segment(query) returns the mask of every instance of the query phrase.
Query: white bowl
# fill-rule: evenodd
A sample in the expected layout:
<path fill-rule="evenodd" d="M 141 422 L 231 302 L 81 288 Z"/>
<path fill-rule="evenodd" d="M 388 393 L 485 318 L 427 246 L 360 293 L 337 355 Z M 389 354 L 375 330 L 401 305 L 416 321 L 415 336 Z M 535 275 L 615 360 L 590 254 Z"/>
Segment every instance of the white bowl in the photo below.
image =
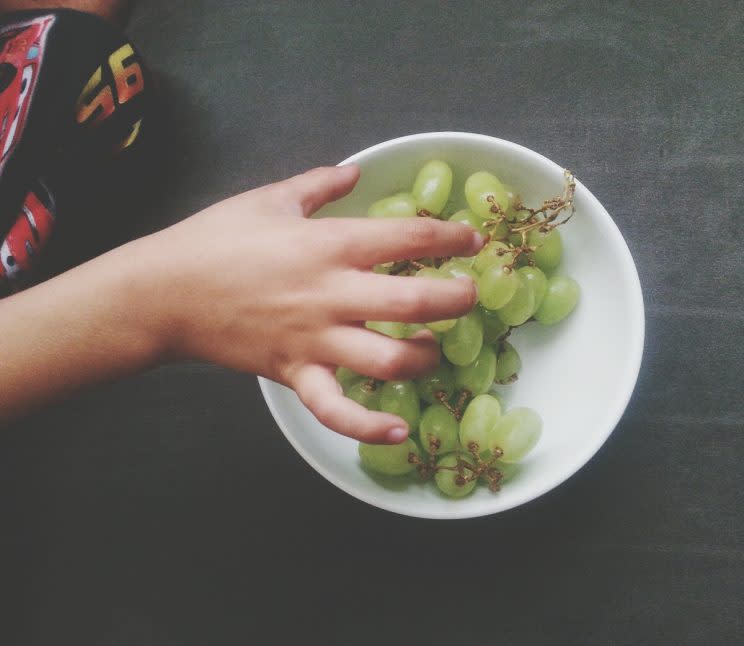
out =
<path fill-rule="evenodd" d="M 270 410 L 288 440 L 311 466 L 336 486 L 359 499 L 386 510 L 415 517 L 453 519 L 487 515 L 513 508 L 544 494 L 570 477 L 598 451 L 618 422 L 631 396 L 639 372 L 644 338 L 644 310 L 638 274 L 626 244 L 611 217 L 590 191 L 577 181 L 574 218 L 560 230 L 566 247 L 559 272 L 575 277 L 582 289 L 579 306 L 565 321 L 548 328 L 532 322 L 513 334 L 512 342 L 522 357 L 523 367 L 517 382 L 502 388 L 507 407 L 528 406 L 537 410 L 544 420 L 543 438 L 522 463 L 517 474 L 495 495 L 480 485 L 471 496 L 456 501 L 441 496 L 432 483 L 391 485 L 389 481 L 374 478 L 361 468 L 357 452 L 357 442 L 333 433 L 320 424 L 289 389 L 261 377 L 260 386 Z M 342 164 L 354 162 L 361 167 L 361 179 L 352 194 L 322 210 L 319 216 L 363 216 L 371 201 L 411 187 L 417 170 L 429 159 L 440 158 L 453 167 L 455 189 L 461 191 L 466 176 L 478 170 L 489 170 L 517 189 L 526 204 L 534 207 L 547 197 L 561 194 L 564 169 L 537 153 L 510 142 L 478 134 L 443 132 L 412 135 L 377 144 L 348 158 Z"/>

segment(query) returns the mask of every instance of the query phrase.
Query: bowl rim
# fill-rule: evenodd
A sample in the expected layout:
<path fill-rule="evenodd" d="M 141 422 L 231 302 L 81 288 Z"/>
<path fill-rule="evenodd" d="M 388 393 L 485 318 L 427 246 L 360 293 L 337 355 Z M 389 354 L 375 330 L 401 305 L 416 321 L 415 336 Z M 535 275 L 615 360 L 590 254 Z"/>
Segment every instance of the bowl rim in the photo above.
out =
<path fill-rule="evenodd" d="M 622 396 L 616 397 L 612 415 L 608 417 L 611 421 L 603 432 L 592 436 L 592 442 L 587 443 L 583 451 L 575 453 L 577 457 L 559 477 L 531 490 L 508 503 L 499 504 L 499 497 L 495 495 L 493 507 L 471 511 L 466 499 L 445 511 L 422 512 L 408 509 L 406 505 L 387 504 L 354 484 L 340 480 L 305 451 L 289 428 L 287 421 L 275 402 L 271 389 L 278 384 L 264 377 L 258 376 L 259 386 L 270 412 L 285 437 L 302 458 L 329 482 L 348 494 L 372 506 L 404 516 L 427 519 L 450 520 L 473 518 L 495 514 L 523 505 L 540 497 L 564 483 L 586 465 L 605 443 L 620 421 L 629 403 L 635 388 L 640 370 L 645 342 L 645 312 L 642 289 L 637 269 L 627 244 L 615 222 L 601 203 L 580 181 L 576 180 L 577 192 L 581 191 L 599 217 L 605 219 L 613 238 L 613 243 L 621 253 L 623 266 L 622 273 L 628 276 L 633 287 L 631 297 L 634 302 L 635 324 L 638 330 L 632 349 L 632 360 L 618 384 L 617 392 L 622 392 Z M 340 166 L 351 164 L 383 150 L 405 143 L 433 139 L 458 141 L 467 140 L 493 144 L 529 157 L 562 172 L 563 168 L 548 158 L 520 144 L 488 135 L 467 132 L 449 131 L 435 131 L 402 136 L 378 143 L 355 153 L 338 164 Z"/>

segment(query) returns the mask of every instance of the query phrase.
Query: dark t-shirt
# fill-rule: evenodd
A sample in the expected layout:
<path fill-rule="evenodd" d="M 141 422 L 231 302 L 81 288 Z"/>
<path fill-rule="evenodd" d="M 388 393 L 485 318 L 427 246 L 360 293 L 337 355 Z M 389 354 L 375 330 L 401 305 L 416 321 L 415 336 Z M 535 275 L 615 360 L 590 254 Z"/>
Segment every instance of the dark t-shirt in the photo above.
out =
<path fill-rule="evenodd" d="M 151 79 L 137 51 L 118 28 L 93 15 L 68 10 L 17 12 L 0 16 L 0 295 L 21 289 L 52 270 L 41 261 L 43 256 L 55 255 L 59 270 L 99 251 L 120 225 L 109 218 L 106 201 L 114 201 L 132 191 L 126 168 L 136 166 L 136 157 L 143 154 L 149 112 Z"/>

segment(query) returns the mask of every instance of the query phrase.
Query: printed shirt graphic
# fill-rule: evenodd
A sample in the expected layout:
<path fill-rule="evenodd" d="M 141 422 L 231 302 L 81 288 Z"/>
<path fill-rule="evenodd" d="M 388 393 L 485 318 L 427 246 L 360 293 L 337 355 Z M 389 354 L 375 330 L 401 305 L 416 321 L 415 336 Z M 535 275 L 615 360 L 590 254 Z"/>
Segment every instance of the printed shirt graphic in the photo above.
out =
<path fill-rule="evenodd" d="M 117 170 L 131 168 L 142 147 L 133 145 L 143 139 L 143 121 L 148 102 L 145 91 L 146 72 L 139 55 L 124 33 L 101 20 L 81 12 L 36 13 L 9 17 L 8 24 L 0 24 L 0 209 L 0 298 L 34 284 L 40 270 L 54 272 L 41 261 L 50 251 L 50 238 L 56 238 L 56 258 L 84 259 L 86 245 L 95 245 L 95 229 L 108 223 L 86 218 L 89 183 L 98 189 L 109 177 L 118 184 L 127 185 L 127 172 L 117 175 Z M 112 161 L 121 157 L 126 160 L 116 168 Z"/>
<path fill-rule="evenodd" d="M 14 279 L 24 272 L 30 271 L 38 255 L 49 239 L 54 225 L 55 213 L 55 205 L 51 195 L 42 183 L 38 181 L 38 186 L 27 194 L 21 209 L 21 213 L 0 245 L 0 280 L 7 279 Z"/>
<path fill-rule="evenodd" d="M 48 34 L 55 20 L 55 16 L 44 16 L 27 21 L 10 25 L 0 30 L 0 176 L 22 137 L 41 70 Z M 0 280 L 14 278 L 31 267 L 35 258 L 50 236 L 54 222 L 54 203 L 45 187 L 41 184 L 34 190 L 29 191 L 24 200 L 19 217 L 0 245 Z"/>
<path fill-rule="evenodd" d="M 7 26 L 0 33 L 0 175 L 23 133 L 40 72 L 48 33 L 55 20 L 54 16 L 46 16 L 23 23 Z"/>

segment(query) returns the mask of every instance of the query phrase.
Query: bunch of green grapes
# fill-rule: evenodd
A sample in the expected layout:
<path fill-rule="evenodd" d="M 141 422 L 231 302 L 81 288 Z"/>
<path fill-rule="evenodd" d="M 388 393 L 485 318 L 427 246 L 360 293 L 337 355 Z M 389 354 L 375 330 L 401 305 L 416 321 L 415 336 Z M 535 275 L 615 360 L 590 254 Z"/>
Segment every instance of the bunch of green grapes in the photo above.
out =
<path fill-rule="evenodd" d="M 359 453 L 363 466 L 376 473 L 400 476 L 416 472 L 424 479 L 432 479 L 445 496 L 464 497 L 482 480 L 494 491 L 515 472 L 515 467 L 536 445 L 542 433 L 542 419 L 529 407 L 504 411 L 496 387 L 514 382 L 521 368 L 520 355 L 507 339 L 513 329 L 534 320 L 543 325 L 555 325 L 571 313 L 579 300 L 579 286 L 574 279 L 556 272 L 564 250 L 558 226 L 565 223 L 573 213 L 574 177 L 566 170 L 564 195 L 545 200 L 540 208 L 526 208 L 516 192 L 489 172 L 479 171 L 466 178 L 463 193 L 467 208 L 453 209 L 461 195 L 452 195 L 453 175 L 448 163 L 435 159 L 422 166 L 411 190 L 382 199 L 369 206 L 368 217 L 434 217 L 468 224 L 483 234 L 489 241 L 475 257 L 426 259 L 387 263 L 374 268 L 379 273 L 413 275 L 446 279 L 468 276 L 477 283 L 479 303 L 469 313 L 457 319 L 425 323 L 441 344 L 443 358 L 435 370 L 416 381 L 380 381 L 339 368 L 336 375 L 347 396 L 367 408 L 397 414 L 409 424 L 410 436 L 404 443 L 395 446 L 359 444 Z M 368 322 L 366 327 L 394 338 L 408 338 L 425 326 L 394 322 Z"/>

